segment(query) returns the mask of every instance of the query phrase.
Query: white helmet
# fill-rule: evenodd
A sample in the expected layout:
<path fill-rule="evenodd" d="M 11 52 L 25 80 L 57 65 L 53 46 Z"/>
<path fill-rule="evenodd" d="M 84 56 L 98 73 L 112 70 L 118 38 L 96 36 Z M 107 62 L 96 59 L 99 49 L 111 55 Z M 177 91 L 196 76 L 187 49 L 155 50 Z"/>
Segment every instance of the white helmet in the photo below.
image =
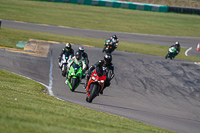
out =
<path fill-rule="evenodd" d="M 66 43 L 66 48 L 69 49 L 71 48 L 71 44 L 70 43 Z"/>

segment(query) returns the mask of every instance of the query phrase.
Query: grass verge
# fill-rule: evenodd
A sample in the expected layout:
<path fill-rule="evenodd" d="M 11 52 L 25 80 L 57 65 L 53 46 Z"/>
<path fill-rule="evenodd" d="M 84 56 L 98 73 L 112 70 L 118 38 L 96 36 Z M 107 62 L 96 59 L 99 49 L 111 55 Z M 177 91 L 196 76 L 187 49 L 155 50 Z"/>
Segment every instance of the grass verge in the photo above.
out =
<path fill-rule="evenodd" d="M 36 82 L 0 69 L 0 107 L 0 131 L 6 133 L 11 132 L 20 133 L 24 132 L 51 133 L 71 132 L 76 133 L 112 133 L 135 133 L 143 132 L 148 133 L 170 133 L 171 131 L 166 130 L 144 124 L 140 122 L 133 121 L 125 118 L 109 114 L 96 111 L 77 105 L 61 101 L 51 96 L 41 92 L 45 87 Z"/>
<path fill-rule="evenodd" d="M 73 27 L 85 29 L 90 29 L 107 31 L 126 32 L 132 33 L 151 34 L 161 35 L 176 36 L 181 36 L 200 37 L 200 15 L 190 15 L 170 13 L 152 12 L 126 9 L 105 7 L 101 7 L 75 4 L 65 3 L 45 2 L 30 0 L 0 0 L 0 19 L 7 19 L 19 21 L 30 22 L 42 24 L 58 25 L 63 26 Z"/>
<path fill-rule="evenodd" d="M 7 47 L 16 48 L 16 43 L 17 45 L 18 41 L 27 41 L 31 38 L 36 39 L 51 41 L 66 42 L 70 42 L 75 44 L 88 45 L 98 47 L 103 47 L 104 41 L 106 40 L 100 39 L 89 38 L 73 36 L 60 35 L 49 33 L 38 32 L 34 31 L 30 31 L 18 29 L 8 28 L 2 27 L 0 30 L 1 31 L 0 38 L 0 46 Z M 125 51 L 151 55 L 160 56 L 164 57 L 167 54 L 168 46 L 155 45 L 151 44 L 146 44 L 136 43 L 126 42 L 120 41 L 120 44 L 117 50 Z M 185 56 L 185 54 L 184 54 L 186 50 L 185 48 L 182 48 L 180 53 L 179 54 L 176 58 L 176 59 L 180 59 L 185 60 L 195 61 L 199 62 L 200 60 L 200 58 L 196 57 L 193 57 Z"/>

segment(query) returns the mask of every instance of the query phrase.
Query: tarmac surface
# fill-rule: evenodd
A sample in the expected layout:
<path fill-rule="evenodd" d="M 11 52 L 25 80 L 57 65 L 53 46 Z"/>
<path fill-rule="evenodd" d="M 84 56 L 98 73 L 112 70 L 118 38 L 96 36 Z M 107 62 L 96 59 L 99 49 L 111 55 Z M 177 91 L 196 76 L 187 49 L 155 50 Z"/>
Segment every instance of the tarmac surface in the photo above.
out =
<path fill-rule="evenodd" d="M 8 51 L 4 49 L 0 49 L 0 68 L 9 71 L 25 76 L 45 84 L 52 90 L 51 95 L 60 99 L 96 110 L 121 116 L 162 128 L 168 129 L 174 131 L 184 133 L 199 133 L 200 129 L 200 74 L 200 66 L 190 61 L 180 60 L 176 59 L 172 60 L 167 60 L 162 57 L 153 56 L 119 51 L 117 50 L 113 52 L 113 63 L 115 67 L 115 77 L 111 82 L 111 86 L 105 89 L 104 94 L 94 99 L 93 103 L 87 103 L 85 100 L 86 96 L 82 84 L 78 87 L 74 93 L 70 91 L 68 86 L 64 83 L 65 78 L 61 76 L 61 72 L 58 66 L 58 56 L 65 44 L 46 42 L 49 46 L 50 43 L 49 51 L 46 57 L 40 57 L 29 55 L 22 53 Z M 85 47 L 85 48 L 90 60 L 90 66 L 98 60 L 102 59 L 104 55 L 101 48 L 89 47 Z M 53 32 L 59 32 L 61 27 L 49 26 L 40 27 L 35 24 L 27 26 L 30 29 L 45 31 L 43 30 L 54 27 Z M 141 35 L 141 38 L 137 40 L 140 41 L 145 40 L 151 43 L 154 41 L 158 43 L 162 43 L 155 39 L 149 40 Z M 191 47 L 191 43 L 186 42 L 190 40 L 196 42 L 199 40 L 185 38 L 185 47 Z M 105 39 L 112 33 L 105 32 L 107 35 L 100 36 Z M 166 45 L 172 44 L 169 38 L 165 42 Z M 78 50 L 79 45 L 73 45 L 73 50 Z M 83 36 L 89 36 L 89 30 L 87 30 Z M 12 23 L 12 28 L 17 27 L 13 21 Z M 126 35 L 119 35 L 126 40 Z M 2 26 L 8 22 L 3 20 Z M 102 33 L 101 31 L 97 31 L 96 35 Z M 23 28 L 23 24 L 20 21 L 20 24 Z M 198 57 L 198 53 L 193 54 Z M 82 83 L 86 82 L 83 78 Z M 94 32 L 92 36 L 96 36 Z M 177 40 L 175 36 L 173 40 Z M 193 55 L 192 51 L 190 51 L 192 56 Z M 151 34 L 149 38 L 153 37 Z M 84 29 L 80 29 L 81 32 Z M 24 25 L 25 28 L 27 24 Z"/>

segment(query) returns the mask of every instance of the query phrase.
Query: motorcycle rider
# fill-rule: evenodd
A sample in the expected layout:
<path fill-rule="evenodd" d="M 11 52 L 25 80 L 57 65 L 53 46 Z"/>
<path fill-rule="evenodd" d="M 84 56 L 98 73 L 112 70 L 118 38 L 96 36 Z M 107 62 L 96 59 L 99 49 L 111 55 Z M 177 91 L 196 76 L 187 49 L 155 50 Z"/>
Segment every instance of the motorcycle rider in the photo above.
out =
<path fill-rule="evenodd" d="M 68 64 L 67 65 L 67 71 L 66 78 L 68 78 L 68 75 L 67 77 L 70 68 L 72 64 L 78 64 L 81 68 L 82 66 L 82 72 L 85 73 L 86 69 L 86 65 L 85 60 L 82 59 L 82 55 L 81 50 L 80 52 L 79 50 L 75 52 L 75 56 L 74 56 L 70 59 Z M 67 85 L 67 80 L 65 82 Z"/>
<path fill-rule="evenodd" d="M 88 70 L 89 66 L 89 61 L 87 53 L 83 50 L 85 50 L 83 46 L 80 46 L 79 49 L 79 51 L 81 51 L 83 59 L 85 60 L 86 64 L 86 70 Z"/>
<path fill-rule="evenodd" d="M 69 52 L 69 56 L 70 54 L 73 58 L 74 54 L 74 50 L 71 48 L 71 44 L 70 43 L 66 43 L 65 48 L 63 48 L 58 58 L 59 60 L 59 64 L 61 61 L 62 55 L 67 52 Z"/>
<path fill-rule="evenodd" d="M 179 51 L 180 53 L 180 47 L 181 49 L 180 44 L 177 40 L 177 42 L 175 42 L 175 44 L 170 47 L 175 47 L 177 51 L 175 54 L 175 56 L 178 55 Z"/>
<path fill-rule="evenodd" d="M 86 74 L 86 82 L 84 87 L 86 90 L 87 85 L 92 73 L 92 71 L 98 67 L 101 67 L 102 68 L 105 73 L 106 71 L 106 79 L 103 89 L 100 93 L 101 94 L 103 94 L 103 90 L 107 87 L 110 86 L 111 83 L 109 82 L 113 79 L 114 75 L 114 65 L 111 63 L 112 59 L 112 55 L 110 53 L 106 53 L 104 56 L 104 60 L 100 60 L 93 65 L 89 68 Z"/>
<path fill-rule="evenodd" d="M 177 40 L 175 43 L 175 44 L 170 46 L 169 48 L 174 47 L 176 50 L 175 54 L 174 52 L 174 56 L 175 58 L 176 54 L 177 56 L 180 51 L 180 47 L 181 49 L 180 44 Z"/>
<path fill-rule="evenodd" d="M 102 51 L 103 53 L 108 45 L 113 45 L 115 49 L 117 48 L 119 40 L 118 39 L 116 35 L 111 36 L 109 39 L 108 38 L 105 42 L 104 47 Z"/>

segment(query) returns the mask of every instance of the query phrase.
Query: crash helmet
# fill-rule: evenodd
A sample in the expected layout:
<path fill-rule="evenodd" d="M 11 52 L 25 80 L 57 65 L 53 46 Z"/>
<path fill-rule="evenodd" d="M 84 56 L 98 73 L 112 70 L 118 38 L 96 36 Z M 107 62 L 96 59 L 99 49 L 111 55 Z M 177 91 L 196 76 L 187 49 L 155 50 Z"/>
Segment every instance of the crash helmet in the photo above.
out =
<path fill-rule="evenodd" d="M 175 47 L 178 48 L 180 47 L 180 43 L 178 42 L 179 41 L 175 42 Z"/>
<path fill-rule="evenodd" d="M 118 39 L 116 35 L 113 35 L 111 38 L 113 43 L 118 43 Z"/>
<path fill-rule="evenodd" d="M 79 48 L 79 52 L 80 50 L 83 54 L 84 51 L 84 47 L 82 46 L 81 46 Z"/>
<path fill-rule="evenodd" d="M 66 43 L 66 47 L 65 45 L 66 49 L 66 50 L 70 50 L 71 48 L 71 44 L 70 43 Z"/>
<path fill-rule="evenodd" d="M 108 65 L 109 64 L 111 63 L 112 59 L 112 55 L 110 53 L 106 53 L 104 56 L 104 63 Z"/>
<path fill-rule="evenodd" d="M 81 50 L 80 52 L 79 50 L 75 52 L 75 58 L 78 60 L 80 60 L 82 56 L 81 53 L 82 55 Z"/>
<path fill-rule="evenodd" d="M 175 41 L 175 45 L 179 47 L 180 45 L 181 44 L 177 41 L 176 43 Z"/>

